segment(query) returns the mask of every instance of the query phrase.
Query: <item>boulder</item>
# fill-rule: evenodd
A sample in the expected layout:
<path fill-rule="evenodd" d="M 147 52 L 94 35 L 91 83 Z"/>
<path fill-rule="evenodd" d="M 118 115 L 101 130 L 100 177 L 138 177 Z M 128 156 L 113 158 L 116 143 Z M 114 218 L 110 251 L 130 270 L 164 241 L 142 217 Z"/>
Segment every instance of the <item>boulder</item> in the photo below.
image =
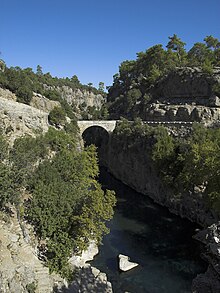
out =
<path fill-rule="evenodd" d="M 87 249 L 83 251 L 81 255 L 74 255 L 70 258 L 69 263 L 74 267 L 84 267 L 86 263 L 87 262 L 93 260 L 94 256 L 98 254 L 98 247 L 95 241 L 91 241 Z"/>
<path fill-rule="evenodd" d="M 119 254 L 118 259 L 119 257 L 119 269 L 122 271 L 127 271 L 132 269 L 138 266 L 140 264 L 133 262 L 132 262 L 128 259 L 130 259 L 129 257 L 125 255 Z"/>

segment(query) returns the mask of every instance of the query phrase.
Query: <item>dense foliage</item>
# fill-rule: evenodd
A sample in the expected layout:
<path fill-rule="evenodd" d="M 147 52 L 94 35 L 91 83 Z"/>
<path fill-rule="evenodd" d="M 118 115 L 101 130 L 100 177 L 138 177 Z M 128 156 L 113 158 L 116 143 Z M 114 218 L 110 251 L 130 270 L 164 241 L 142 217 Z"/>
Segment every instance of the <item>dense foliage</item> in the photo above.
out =
<path fill-rule="evenodd" d="M 107 96 L 109 113 L 111 118 L 117 119 L 121 116 L 129 119 L 133 119 L 136 117 L 141 117 L 143 109 L 149 101 L 151 96 L 150 94 L 152 88 L 160 78 L 179 67 L 198 67 L 206 74 L 212 74 L 214 67 L 220 66 L 220 42 L 215 38 L 211 36 L 207 36 L 204 40 L 204 43 L 195 43 L 191 49 L 187 52 L 185 48 L 185 43 L 175 34 L 170 38 L 165 50 L 161 44 L 156 45 L 148 49 L 144 52 L 137 53 L 137 59 L 129 61 L 127 60 L 121 63 L 119 67 L 119 73 L 114 75 L 114 81 L 112 86 L 108 88 L 109 92 Z"/>
<path fill-rule="evenodd" d="M 51 272 L 55 271 L 68 278 L 72 277 L 72 273 L 68 264 L 68 259 L 73 251 L 79 253 L 86 248 L 90 241 L 93 240 L 100 242 L 104 233 L 109 232 L 105 225 L 105 221 L 110 220 L 113 214 L 113 207 L 115 203 L 114 193 L 108 190 L 104 192 L 99 184 L 96 180 L 99 172 L 95 147 L 91 146 L 80 152 L 76 150 L 76 130 L 73 125 L 65 131 L 59 131 L 52 128 L 44 135 L 40 135 L 35 138 L 31 137 L 20 138 L 16 140 L 13 149 L 9 150 L 3 138 L 1 136 L 0 145 L 1 154 L 0 175 L 0 208 L 5 209 L 9 203 L 17 206 L 18 210 L 23 211 L 22 216 L 26 218 L 34 227 L 37 235 L 41 241 L 44 240 L 45 246 L 43 250 L 43 255 Z"/>
<path fill-rule="evenodd" d="M 113 134 L 121 150 L 133 149 L 134 153 L 141 151 L 146 153 L 146 157 L 150 158 L 158 173 L 165 185 L 172 189 L 174 194 L 181 196 L 185 192 L 192 192 L 196 189 L 202 190 L 206 204 L 220 213 L 220 128 L 210 129 L 198 124 L 195 124 L 190 135 L 184 138 L 173 138 L 164 127 L 150 127 L 142 123 L 138 118 L 136 121 L 132 123 L 124 119 L 116 128 Z"/>

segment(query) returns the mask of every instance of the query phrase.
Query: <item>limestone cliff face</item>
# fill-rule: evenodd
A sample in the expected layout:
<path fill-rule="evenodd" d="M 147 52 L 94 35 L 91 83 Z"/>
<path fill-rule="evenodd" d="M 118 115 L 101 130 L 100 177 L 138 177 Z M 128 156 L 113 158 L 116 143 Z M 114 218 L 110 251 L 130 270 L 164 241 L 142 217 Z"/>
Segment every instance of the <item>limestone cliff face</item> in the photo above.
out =
<path fill-rule="evenodd" d="M 88 108 L 88 106 L 95 107 L 96 109 L 100 109 L 102 105 L 106 102 L 106 99 L 100 94 L 94 94 L 93 92 L 82 89 L 73 89 L 67 86 L 55 87 L 44 85 L 45 90 L 54 90 L 58 92 L 64 100 L 66 100 L 69 105 L 75 105 L 78 109 L 80 105 L 85 105 L 84 109 Z"/>
<path fill-rule="evenodd" d="M 211 76 L 202 72 L 202 70 L 198 68 L 193 68 L 187 67 L 185 68 L 178 68 L 162 78 L 154 87 L 152 91 L 153 97 L 162 101 L 165 100 L 169 102 L 177 103 L 191 103 L 191 101 L 204 105 L 209 106 L 209 99 L 213 94 L 212 86 L 220 82 L 220 68 L 214 70 L 213 74 Z"/>
<path fill-rule="evenodd" d="M 7 89 L 0 88 L 0 97 L 10 100 L 16 101 L 17 98 L 16 95 Z"/>
<path fill-rule="evenodd" d="M 192 121 L 201 122 L 207 125 L 215 124 L 220 122 L 220 97 L 216 96 L 213 90 L 213 87 L 220 84 L 220 68 L 214 70 L 214 72 L 211 76 L 202 72 L 200 68 L 186 68 L 178 68 L 159 80 L 151 90 L 152 99 L 150 103 L 145 106 L 142 115 L 143 120 L 164 121 Z"/>
<path fill-rule="evenodd" d="M 201 122 L 207 125 L 211 125 L 220 123 L 220 107 L 208 107 L 200 105 L 190 104 L 180 105 L 164 104 L 157 102 L 159 103 L 152 103 L 145 108 L 143 120 L 158 121 L 174 121 L 197 122 Z M 213 100 L 215 98 L 213 95 Z M 216 96 L 216 101 L 218 98 Z"/>
<path fill-rule="evenodd" d="M 15 213 L 13 217 L 5 216 L 5 219 L 1 213 L 0 228 L 0 247 L 1 251 L 0 258 L 0 292 L 5 293 L 31 292 L 42 293 L 48 293 L 53 292 L 53 288 L 56 283 L 60 288 L 66 283 L 58 275 L 49 275 L 49 269 L 45 267 L 43 263 L 37 258 L 37 250 L 30 243 L 30 234 L 28 234 L 26 229 L 26 238 L 24 238 L 22 230 Z M 32 291 L 28 291 L 31 287 Z M 35 288 L 35 291 L 32 289 Z"/>
<path fill-rule="evenodd" d="M 156 171 L 154 164 L 150 156 L 150 146 L 146 147 L 146 145 L 141 144 L 137 147 L 122 147 L 121 143 L 113 135 L 109 140 L 108 144 L 100 150 L 101 152 L 100 156 L 102 164 L 107 167 L 110 172 L 118 179 L 132 188 L 141 193 L 149 196 L 156 202 L 164 206 L 168 207 L 171 212 L 187 218 L 194 222 L 198 223 L 205 227 L 211 224 L 217 220 L 217 216 L 206 206 L 203 198 L 202 187 L 187 193 L 179 194 L 175 194 L 173 190 L 171 190 L 164 186 Z"/>
<path fill-rule="evenodd" d="M 53 273 L 49 274 L 49 269 L 45 267 L 43 262 L 39 260 L 38 256 L 39 252 L 37 248 L 37 243 L 30 225 L 23 223 L 19 224 L 17 217 L 15 209 L 12 218 L 2 213 L 0 215 L 0 288 L 0 292 L 5 293 L 26 293 L 33 292 L 37 293 L 68 292 L 88 292 L 113 293 L 111 283 L 108 282 L 106 274 L 103 273 L 85 262 L 93 259 L 94 255 L 98 253 L 97 246 L 91 248 L 80 257 L 78 256 L 72 257 L 70 261 L 72 266 L 78 270 L 72 283 L 71 284 L 67 284 L 66 280 Z M 80 258 L 80 262 L 76 260 Z"/>
<path fill-rule="evenodd" d="M 48 99 L 42 95 L 37 93 L 33 93 L 33 96 L 31 100 L 30 105 L 31 106 L 45 112 L 49 112 L 48 113 L 56 107 L 60 107 L 61 106 L 59 102 L 57 101 L 53 101 Z"/>
<path fill-rule="evenodd" d="M 8 138 L 11 143 L 17 138 L 27 134 L 32 136 L 40 132 L 46 132 L 48 129 L 48 113 L 30 106 L 10 100 L 4 98 L 0 96 L 0 128 L 2 131 Z"/>

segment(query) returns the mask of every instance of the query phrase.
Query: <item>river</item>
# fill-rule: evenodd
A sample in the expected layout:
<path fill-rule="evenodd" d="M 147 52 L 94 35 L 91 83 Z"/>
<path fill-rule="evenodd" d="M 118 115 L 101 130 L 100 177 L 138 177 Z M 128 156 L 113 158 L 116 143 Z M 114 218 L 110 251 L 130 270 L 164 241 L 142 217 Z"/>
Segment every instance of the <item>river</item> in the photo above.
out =
<path fill-rule="evenodd" d="M 100 182 L 104 188 L 112 189 L 116 191 L 117 203 L 113 219 L 108 224 L 111 232 L 103 238 L 103 243 L 100 247 L 100 251 L 91 264 L 107 274 L 109 280 L 113 286 L 114 293 L 128 292 L 133 293 L 182 293 L 191 292 L 191 284 L 194 277 L 199 273 L 205 272 L 207 265 L 199 258 L 200 250 L 199 243 L 192 239 L 192 236 L 198 227 L 187 220 L 181 218 L 170 213 L 167 209 L 156 204 L 149 198 L 133 190 L 116 179 L 112 176 L 103 168 L 101 168 Z M 120 253 L 129 256 L 131 261 L 139 263 L 139 266 L 127 272 L 119 272 L 117 257 Z"/>

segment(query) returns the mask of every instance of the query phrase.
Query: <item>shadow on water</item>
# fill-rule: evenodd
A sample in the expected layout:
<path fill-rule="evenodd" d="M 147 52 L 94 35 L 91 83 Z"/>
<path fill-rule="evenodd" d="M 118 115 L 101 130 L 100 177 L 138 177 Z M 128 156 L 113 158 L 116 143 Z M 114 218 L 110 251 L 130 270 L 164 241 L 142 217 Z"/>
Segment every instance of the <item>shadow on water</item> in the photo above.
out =
<path fill-rule="evenodd" d="M 109 223 L 110 233 L 104 237 L 103 244 L 100 248 L 100 253 L 94 260 L 92 264 L 108 275 L 108 279 L 112 282 L 113 288 L 115 293 L 127 292 L 134 293 L 140 292 L 155 293 L 180 293 L 191 292 L 191 284 L 192 280 L 197 274 L 205 271 L 207 266 L 199 257 L 199 244 L 191 238 L 198 226 L 189 221 L 176 216 L 170 213 L 167 209 L 156 204 L 148 197 L 136 192 L 111 176 L 104 168 L 101 168 L 100 183 L 106 188 L 115 190 L 117 198 L 117 204 L 114 217 Z M 117 256 L 121 253 L 127 255 L 132 259 L 130 260 L 141 264 L 136 268 L 128 272 L 120 273 L 118 267 Z"/>

